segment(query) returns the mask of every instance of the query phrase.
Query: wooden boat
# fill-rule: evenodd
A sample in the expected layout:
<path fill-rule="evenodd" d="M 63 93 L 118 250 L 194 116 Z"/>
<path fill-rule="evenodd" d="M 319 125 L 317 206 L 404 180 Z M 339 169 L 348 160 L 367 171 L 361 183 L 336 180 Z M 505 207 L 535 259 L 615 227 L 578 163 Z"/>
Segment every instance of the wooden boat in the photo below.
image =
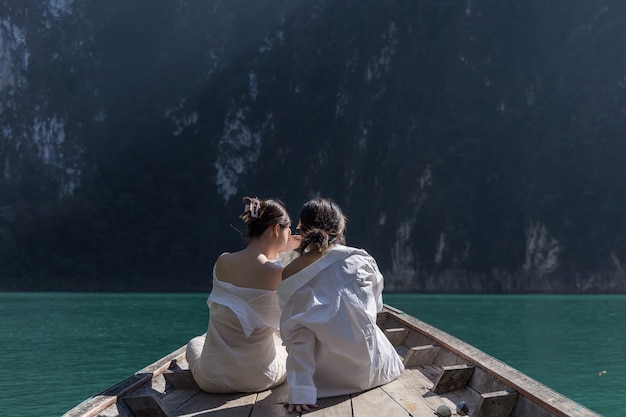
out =
<path fill-rule="evenodd" d="M 386 385 L 360 393 L 318 400 L 319 408 L 304 414 L 313 416 L 368 417 L 433 416 L 441 406 L 446 406 L 453 415 L 469 415 L 473 417 L 586 417 L 599 415 L 474 347 L 444 332 L 389 306 L 378 315 L 378 323 L 403 358 L 406 370 L 399 378 Z M 209 394 L 199 389 L 188 371 L 184 346 L 101 393 L 85 401 L 66 413 L 63 417 L 119 416 L 152 417 L 193 416 L 268 417 L 289 416 L 283 404 L 286 396 L 286 384 L 264 392 L 231 394 Z M 439 415 L 448 415 L 444 407 Z"/>

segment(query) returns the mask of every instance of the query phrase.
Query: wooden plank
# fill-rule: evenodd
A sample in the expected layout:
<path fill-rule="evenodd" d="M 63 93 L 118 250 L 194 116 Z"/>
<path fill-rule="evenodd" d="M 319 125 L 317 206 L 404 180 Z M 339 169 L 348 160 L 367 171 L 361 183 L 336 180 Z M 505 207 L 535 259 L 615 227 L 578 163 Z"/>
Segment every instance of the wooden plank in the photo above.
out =
<path fill-rule="evenodd" d="M 407 354 L 409 349 L 406 346 L 402 345 L 396 345 L 394 346 L 393 346 L 395 350 L 401 358 L 405 358 Z"/>
<path fill-rule="evenodd" d="M 320 400 L 321 408 L 312 412 L 326 416 L 372 417 L 381 415 L 386 417 L 432 415 L 437 406 L 445 404 L 454 412 L 456 401 L 466 401 L 472 410 L 472 417 L 507 416 L 513 411 L 516 415 L 527 417 L 600 417 L 596 413 L 553 391 L 529 377 L 468 344 L 413 317 L 386 309 L 377 319 L 403 356 L 408 368 L 400 378 L 384 386 L 348 397 Z M 115 402 L 127 394 L 129 398 L 149 397 L 143 400 L 145 404 L 135 407 L 140 413 L 150 409 L 150 415 L 167 415 L 185 417 L 250 417 L 287 417 L 286 409 L 282 404 L 286 398 L 286 385 L 256 394 L 209 394 L 193 387 L 189 375 L 184 357 L 185 345 L 176 351 L 102 393 L 93 397 L 66 413 L 65 417 L 93 417 L 103 409 L 106 415 L 114 415 L 115 410 L 120 410 L 119 415 L 128 416 L 126 401 Z M 445 381 L 442 375 L 450 372 L 451 365 L 466 364 L 476 367 L 467 387 L 454 389 L 455 385 Z M 424 358 L 432 348 L 419 348 L 423 345 L 441 346 L 432 363 Z M 433 392 L 446 389 L 456 390 L 440 393 Z M 457 366 L 459 375 L 466 371 Z M 443 372 L 439 373 L 441 365 L 445 365 Z M 481 396 L 477 392 L 487 392 Z"/>
<path fill-rule="evenodd" d="M 505 390 L 509 388 L 506 384 L 495 378 L 480 368 L 476 368 L 468 384 L 470 387 L 480 393 L 489 392 L 493 392 Z"/>
<path fill-rule="evenodd" d="M 306 416 L 325 417 L 352 417 L 352 403 L 349 395 L 345 395 L 341 396 L 326 398 L 322 398 L 318 399 L 317 404 L 320 407 L 309 412 L 301 413 Z"/>
<path fill-rule="evenodd" d="M 399 404 L 392 399 L 389 394 L 379 387 L 360 393 L 351 395 L 352 401 L 352 417 L 375 417 L 386 416 L 392 417 L 412 416 L 409 412 Z M 345 416 L 351 416 L 349 413 Z"/>
<path fill-rule="evenodd" d="M 249 417 L 256 401 L 258 394 L 253 393 L 251 394 L 229 394 L 230 397 L 226 403 L 214 409 L 213 414 L 209 414 L 213 417 Z M 198 415 L 202 416 L 206 416 L 206 408 Z"/>
<path fill-rule="evenodd" d="M 285 417 L 290 415 L 284 405 L 287 398 L 289 388 L 287 384 L 284 384 L 271 390 L 260 393 L 250 417 Z M 320 408 L 315 408 L 309 412 L 303 413 L 303 415 L 321 417 L 352 417 L 352 407 L 350 395 L 342 396 L 318 399 L 317 403 Z M 296 415 L 292 413 L 291 416 Z"/>
<path fill-rule="evenodd" d="M 62 417 L 93 417 L 110 406 L 115 404 L 117 401 L 117 396 L 105 395 L 96 395 L 84 401 L 72 409 L 65 413 Z"/>
<path fill-rule="evenodd" d="M 135 417 L 169 417 L 163 409 L 158 400 L 152 396 L 132 396 L 130 397 L 124 397 L 122 400 L 131 411 Z"/>
<path fill-rule="evenodd" d="M 452 410 L 453 416 L 456 408 L 456 404 L 463 401 L 473 410 L 480 398 L 479 394 L 469 387 L 440 395 L 432 392 L 430 379 L 423 374 L 421 369 L 415 369 L 411 370 L 406 370 L 400 378 L 382 387 L 383 390 L 387 391 L 394 400 L 404 406 L 415 417 L 427 415 L 429 410 L 431 414 L 441 405 L 446 405 Z M 415 410 L 405 405 L 417 400 L 421 402 Z M 393 394 L 393 390 L 399 390 L 401 394 Z M 402 384 L 403 388 L 398 388 L 398 384 Z"/>
<path fill-rule="evenodd" d="M 289 392 L 289 387 L 286 382 L 278 386 L 259 393 L 256 403 L 258 405 L 263 405 L 280 404 L 284 403 L 287 399 Z"/>
<path fill-rule="evenodd" d="M 464 402 L 468 407 L 470 411 L 469 415 L 473 416 L 472 412 L 478 403 L 480 398 L 479 394 L 468 387 L 444 394 L 439 396 L 439 401 L 435 401 L 436 397 L 428 398 L 427 399 L 431 405 L 436 408 L 437 404 L 446 404 L 452 411 L 453 415 L 455 415 L 456 405 L 461 402 Z M 457 415 L 461 415 L 460 413 L 456 413 Z"/>
<path fill-rule="evenodd" d="M 439 347 L 432 345 L 426 345 L 422 346 L 416 346 L 409 348 L 404 358 L 404 364 L 405 368 L 410 368 L 426 366 L 432 364 L 439 351 Z"/>
<path fill-rule="evenodd" d="M 287 384 L 283 383 L 277 387 L 259 393 L 255 404 L 252 410 L 250 417 L 285 417 L 289 415 L 285 406 L 284 408 L 284 403 L 287 399 L 289 389 Z"/>
<path fill-rule="evenodd" d="M 299 415 L 294 413 L 290 414 L 287 411 L 287 407 L 282 403 L 279 404 L 263 405 L 262 406 L 256 405 L 253 408 L 250 417 L 281 417 L 295 416 Z"/>
<path fill-rule="evenodd" d="M 434 385 L 434 383 L 440 375 L 442 367 L 431 365 L 428 366 L 424 366 L 416 369 L 418 369 L 420 373 L 424 375 L 431 383 L 430 387 L 432 388 Z"/>
<path fill-rule="evenodd" d="M 508 417 L 513 409 L 518 395 L 517 392 L 508 390 L 506 391 L 501 391 L 481 394 L 481 398 L 472 415 L 474 417 Z"/>
<path fill-rule="evenodd" d="M 441 394 L 459 389 L 465 387 L 471 376 L 474 371 L 474 366 L 468 365 L 456 365 L 454 366 L 444 366 L 432 390 L 435 393 Z"/>
<path fill-rule="evenodd" d="M 134 391 L 145 384 L 151 381 L 152 377 L 151 373 L 137 373 L 129 377 L 99 394 L 83 402 L 76 407 L 64 414 L 63 417 L 91 417 L 95 416 L 102 411 L 117 402 L 122 396 Z"/>
<path fill-rule="evenodd" d="M 180 370 L 172 371 L 168 370 L 163 373 L 164 378 L 170 386 L 176 389 L 200 389 L 193 377 L 189 370 Z"/>
<path fill-rule="evenodd" d="M 161 406 L 168 415 L 178 415 L 182 413 L 187 412 L 185 407 L 189 404 L 191 399 L 195 396 L 203 392 L 198 388 L 194 389 L 176 389 L 168 392 L 166 396 L 160 399 Z"/>
<path fill-rule="evenodd" d="M 171 416 L 184 417 L 200 416 L 223 417 L 248 417 L 252 409 L 257 397 L 257 393 L 211 394 L 200 390 L 194 395 L 176 409 L 171 411 L 167 409 Z"/>
<path fill-rule="evenodd" d="M 386 393 L 410 415 L 415 416 L 424 416 L 433 414 L 433 408 L 426 399 L 426 396 L 431 395 L 430 388 L 431 384 L 429 380 L 417 371 L 405 370 L 401 376 L 393 381 L 380 387 Z M 388 413 L 387 417 L 394 417 L 396 416 Z"/>
<path fill-rule="evenodd" d="M 387 328 L 383 330 L 389 341 L 390 339 L 391 344 L 395 346 L 401 344 L 407 335 L 409 331 L 407 328 Z"/>
<path fill-rule="evenodd" d="M 376 322 L 379 327 L 382 327 L 384 324 L 389 314 L 387 311 L 382 311 L 377 314 L 377 317 Z"/>
<path fill-rule="evenodd" d="M 494 378 L 515 390 L 521 395 L 536 403 L 542 408 L 549 410 L 552 414 L 558 417 L 601 417 L 601 416 L 568 398 L 554 391 L 542 384 L 471 345 L 428 324 L 416 318 L 406 314 L 395 314 L 388 310 L 390 315 L 387 319 L 387 322 L 394 320 L 401 322 L 411 329 L 423 334 L 444 349 L 448 350 L 461 357 L 464 361 L 482 369 Z"/>
<path fill-rule="evenodd" d="M 516 416 L 525 417 L 554 417 L 554 415 L 547 410 L 541 407 L 537 404 L 532 402 L 525 397 L 519 395 L 513 409 L 512 415 Z"/>
<path fill-rule="evenodd" d="M 416 346 L 433 345 L 437 346 L 438 344 L 431 339 L 427 337 L 421 333 L 413 330 L 409 327 L 409 333 L 403 342 L 404 345 L 409 346 Z"/>

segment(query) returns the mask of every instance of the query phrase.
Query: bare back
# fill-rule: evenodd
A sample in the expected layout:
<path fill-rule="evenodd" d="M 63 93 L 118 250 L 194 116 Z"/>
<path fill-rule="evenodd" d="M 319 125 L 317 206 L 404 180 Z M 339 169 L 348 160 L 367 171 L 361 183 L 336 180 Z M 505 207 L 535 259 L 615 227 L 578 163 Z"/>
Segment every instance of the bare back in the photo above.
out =
<path fill-rule="evenodd" d="M 218 259 L 215 265 L 215 273 L 218 280 L 240 287 L 275 291 L 281 279 L 282 267 L 270 262 L 263 254 L 256 254 L 246 250 L 233 253 L 223 253 Z"/>

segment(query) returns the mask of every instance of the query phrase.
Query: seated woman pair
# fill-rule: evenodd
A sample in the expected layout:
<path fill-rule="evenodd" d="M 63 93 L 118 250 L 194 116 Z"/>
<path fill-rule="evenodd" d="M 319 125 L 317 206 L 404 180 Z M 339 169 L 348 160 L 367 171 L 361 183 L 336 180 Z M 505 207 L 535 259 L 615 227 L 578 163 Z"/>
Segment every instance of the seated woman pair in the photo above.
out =
<path fill-rule="evenodd" d="M 187 345 L 187 359 L 195 380 L 203 390 L 214 393 L 257 392 L 280 385 L 286 378 L 290 390 L 287 402 L 288 411 L 308 411 L 321 398 L 360 392 L 387 383 L 398 377 L 404 369 L 401 358 L 376 324 L 376 315 L 382 308 L 383 278 L 374 259 L 364 250 L 345 246 L 345 217 L 337 204 L 329 199 L 317 198 L 306 203 L 301 209 L 299 222 L 300 236 L 291 235 L 291 222 L 284 205 L 275 199 L 261 200 L 245 197 L 246 207 L 242 218 L 247 226 L 247 247 L 239 252 L 222 254 L 216 262 L 213 272 L 213 288 L 207 302 L 211 311 L 207 335 L 193 338 Z M 276 260 L 293 249 L 299 255 L 284 267 Z"/>

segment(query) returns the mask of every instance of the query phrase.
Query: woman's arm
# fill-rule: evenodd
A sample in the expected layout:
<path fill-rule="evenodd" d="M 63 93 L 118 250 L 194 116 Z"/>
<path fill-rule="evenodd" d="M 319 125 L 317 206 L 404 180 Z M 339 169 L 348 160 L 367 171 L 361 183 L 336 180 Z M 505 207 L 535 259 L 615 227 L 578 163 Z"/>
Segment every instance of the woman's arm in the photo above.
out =
<path fill-rule="evenodd" d="M 313 332 L 306 328 L 302 327 L 290 331 L 286 331 L 281 327 L 281 332 L 288 354 L 286 366 L 287 370 L 287 381 L 290 388 L 290 392 L 288 399 L 289 412 L 294 411 L 300 412 L 303 408 L 306 412 L 309 406 L 316 407 L 317 391 L 313 380 L 313 376 L 315 371 L 315 358 L 314 354 L 315 336 Z"/>
<path fill-rule="evenodd" d="M 302 255 L 301 255 L 295 259 L 290 263 L 286 265 L 282 272 L 282 281 L 297 273 L 303 269 L 310 265 L 322 257 L 322 253 L 312 252 L 308 252 Z"/>

